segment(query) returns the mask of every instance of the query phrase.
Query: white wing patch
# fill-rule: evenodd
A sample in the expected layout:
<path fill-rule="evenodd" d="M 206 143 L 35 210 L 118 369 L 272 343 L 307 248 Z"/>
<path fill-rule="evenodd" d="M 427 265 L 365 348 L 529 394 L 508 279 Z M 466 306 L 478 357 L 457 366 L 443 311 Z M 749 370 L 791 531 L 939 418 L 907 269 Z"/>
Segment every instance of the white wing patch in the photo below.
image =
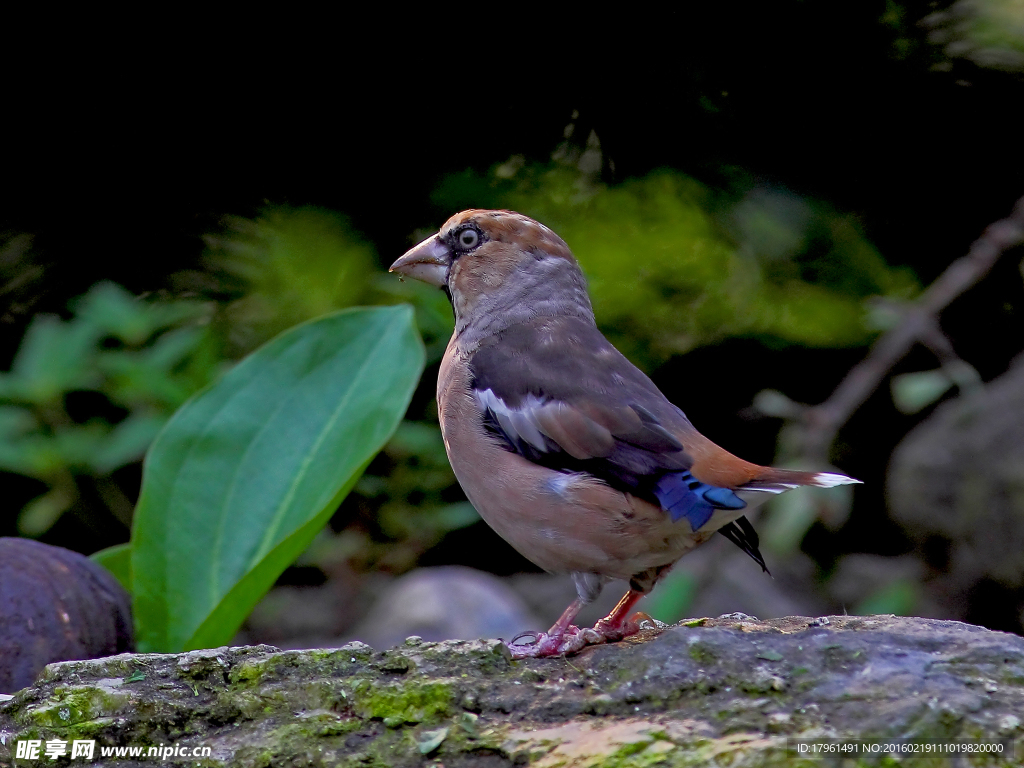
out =
<path fill-rule="evenodd" d="M 516 409 L 511 408 L 490 389 L 473 391 L 478 404 L 483 411 L 490 411 L 494 416 L 505 433 L 510 436 L 517 436 L 539 451 L 547 453 L 550 449 L 548 443 L 544 436 L 533 422 L 530 412 L 543 406 L 544 402 L 533 394 L 528 395 L 522 408 Z"/>
<path fill-rule="evenodd" d="M 527 395 L 520 407 L 512 408 L 491 390 L 474 390 L 477 401 L 483 412 L 492 414 L 505 435 L 514 443 L 518 440 L 538 451 L 546 453 L 563 451 L 576 459 L 582 460 L 609 456 L 615 447 L 615 439 L 609 429 L 563 402 L 555 399 L 542 399 L 532 394 Z"/>

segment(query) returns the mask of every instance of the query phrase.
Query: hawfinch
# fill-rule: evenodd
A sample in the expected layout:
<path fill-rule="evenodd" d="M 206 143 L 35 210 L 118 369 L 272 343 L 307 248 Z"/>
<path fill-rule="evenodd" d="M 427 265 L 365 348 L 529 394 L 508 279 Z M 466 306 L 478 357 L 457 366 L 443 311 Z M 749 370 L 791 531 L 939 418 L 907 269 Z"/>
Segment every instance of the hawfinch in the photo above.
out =
<path fill-rule="evenodd" d="M 509 646 L 515 658 L 571 654 L 590 644 L 621 639 L 639 631 L 629 612 L 679 558 L 719 531 L 764 567 L 756 533 L 743 514 L 768 497 L 798 486 L 830 487 L 859 482 L 842 474 L 806 472 L 764 467 L 737 458 L 701 435 L 645 374 L 629 362 L 597 329 L 583 273 L 565 242 L 548 227 L 518 213 L 502 210 L 468 210 L 451 217 L 438 232 L 410 250 L 391 266 L 390 271 L 440 287 L 451 301 L 457 323 L 440 367 L 437 394 L 441 431 L 454 473 L 480 516 L 521 554 L 548 572 L 571 574 L 579 595 L 547 633 L 523 632 Z M 575 616 L 612 579 L 627 579 L 631 588 L 610 614 L 588 630 L 572 626 Z"/>

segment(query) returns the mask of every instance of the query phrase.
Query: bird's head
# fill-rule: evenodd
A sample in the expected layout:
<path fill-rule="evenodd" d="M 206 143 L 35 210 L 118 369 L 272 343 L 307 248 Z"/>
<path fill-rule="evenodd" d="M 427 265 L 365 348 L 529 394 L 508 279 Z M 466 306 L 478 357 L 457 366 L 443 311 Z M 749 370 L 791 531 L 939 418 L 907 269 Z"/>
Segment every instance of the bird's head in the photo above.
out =
<path fill-rule="evenodd" d="M 568 246 L 555 232 L 534 220 L 512 211 L 472 209 L 453 215 L 439 231 L 407 252 L 390 267 L 390 271 L 437 286 L 447 292 L 455 313 L 457 334 L 471 326 L 492 332 L 540 316 L 579 316 L 594 321 L 584 277 Z"/>

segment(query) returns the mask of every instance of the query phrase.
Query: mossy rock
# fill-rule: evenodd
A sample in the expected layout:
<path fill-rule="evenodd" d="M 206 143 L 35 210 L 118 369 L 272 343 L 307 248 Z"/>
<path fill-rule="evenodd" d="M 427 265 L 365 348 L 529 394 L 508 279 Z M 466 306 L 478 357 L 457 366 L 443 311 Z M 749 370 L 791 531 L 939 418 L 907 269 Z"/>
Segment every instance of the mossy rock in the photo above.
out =
<path fill-rule="evenodd" d="M 18 739 L 96 739 L 95 765 L 306 766 L 586 766 L 793 765 L 802 762 L 786 748 L 789 739 L 877 739 L 919 744 L 934 740 L 996 741 L 1015 752 L 1010 760 L 979 757 L 979 764 L 1024 765 L 1024 638 L 955 622 L 885 616 L 758 620 L 736 614 L 647 632 L 626 642 L 591 648 L 574 657 L 512 662 L 502 643 L 492 640 L 425 643 L 416 640 L 382 653 L 357 642 L 334 650 L 283 651 L 267 646 L 216 649 L 179 654 L 134 654 L 49 665 L 37 683 L 0 705 L 0 764 L 35 765 L 14 759 Z M 102 758 L 100 746 L 209 746 L 209 756 L 186 759 Z M 950 758 L 935 758 L 931 765 L 953 764 Z"/>

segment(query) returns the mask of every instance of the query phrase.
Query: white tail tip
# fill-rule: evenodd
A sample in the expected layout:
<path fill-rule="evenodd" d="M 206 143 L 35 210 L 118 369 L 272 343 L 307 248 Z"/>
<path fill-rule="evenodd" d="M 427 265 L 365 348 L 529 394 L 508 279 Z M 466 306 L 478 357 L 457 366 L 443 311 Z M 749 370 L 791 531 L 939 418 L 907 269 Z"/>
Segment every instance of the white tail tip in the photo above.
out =
<path fill-rule="evenodd" d="M 850 484 L 861 484 L 862 481 L 837 473 L 817 473 L 814 477 L 814 485 L 818 487 L 827 488 Z"/>

